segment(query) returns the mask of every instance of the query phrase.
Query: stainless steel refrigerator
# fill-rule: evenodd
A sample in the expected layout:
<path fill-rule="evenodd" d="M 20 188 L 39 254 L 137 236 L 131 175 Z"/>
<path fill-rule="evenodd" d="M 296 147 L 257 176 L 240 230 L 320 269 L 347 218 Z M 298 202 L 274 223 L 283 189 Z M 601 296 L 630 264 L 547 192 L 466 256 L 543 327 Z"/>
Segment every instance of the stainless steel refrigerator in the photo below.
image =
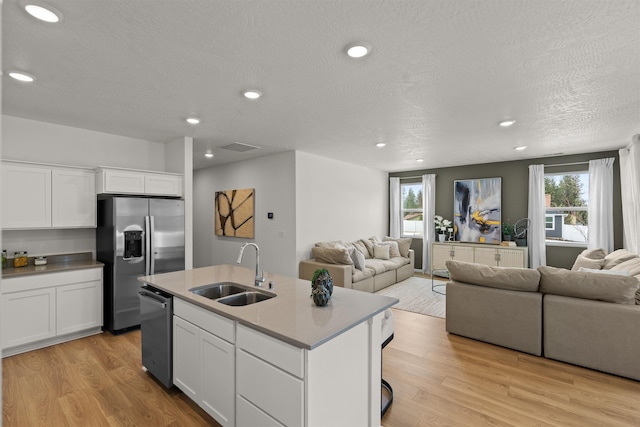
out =
<path fill-rule="evenodd" d="M 118 333 L 140 325 L 140 305 L 138 293 L 142 284 L 136 279 L 140 276 L 163 273 L 184 269 L 184 200 L 130 197 L 109 197 L 98 200 L 98 225 L 96 234 L 97 260 L 105 264 L 104 273 L 104 328 L 113 333 Z"/>

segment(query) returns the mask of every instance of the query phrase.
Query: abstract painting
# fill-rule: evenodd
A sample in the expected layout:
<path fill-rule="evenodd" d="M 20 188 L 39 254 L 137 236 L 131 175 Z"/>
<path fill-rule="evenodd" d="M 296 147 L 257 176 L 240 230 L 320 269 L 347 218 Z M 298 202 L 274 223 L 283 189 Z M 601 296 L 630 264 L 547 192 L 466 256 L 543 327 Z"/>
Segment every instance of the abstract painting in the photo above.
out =
<path fill-rule="evenodd" d="M 456 241 L 466 242 L 499 244 L 501 240 L 501 177 L 493 178 L 454 180 L 454 235 Z"/>
<path fill-rule="evenodd" d="M 254 238 L 254 200 L 255 192 L 252 187 L 251 189 L 246 189 L 219 191 L 215 192 L 215 234 L 219 236 L 225 236 L 247 238 Z"/>

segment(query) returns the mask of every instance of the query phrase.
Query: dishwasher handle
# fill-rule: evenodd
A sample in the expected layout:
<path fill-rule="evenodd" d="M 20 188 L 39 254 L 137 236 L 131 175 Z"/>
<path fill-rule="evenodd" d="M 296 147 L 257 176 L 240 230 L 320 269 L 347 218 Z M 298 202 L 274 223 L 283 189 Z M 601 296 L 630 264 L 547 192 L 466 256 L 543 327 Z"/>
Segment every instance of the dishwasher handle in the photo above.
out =
<path fill-rule="evenodd" d="M 167 303 L 165 302 L 159 301 L 155 298 L 155 294 L 142 291 L 138 292 L 138 293 L 140 297 L 144 298 L 149 302 L 153 304 L 155 304 L 163 309 L 167 308 Z"/>

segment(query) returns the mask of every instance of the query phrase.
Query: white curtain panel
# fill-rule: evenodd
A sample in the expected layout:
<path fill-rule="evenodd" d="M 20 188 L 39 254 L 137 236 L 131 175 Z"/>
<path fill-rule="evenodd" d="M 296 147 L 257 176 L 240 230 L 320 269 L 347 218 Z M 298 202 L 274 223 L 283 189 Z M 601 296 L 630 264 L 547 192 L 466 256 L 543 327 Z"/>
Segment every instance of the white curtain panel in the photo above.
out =
<path fill-rule="evenodd" d="M 402 201 L 401 201 L 400 178 L 396 177 L 391 177 L 390 180 L 390 227 L 390 237 L 399 238 L 401 234 L 401 223 L 402 219 L 401 206 Z"/>
<path fill-rule="evenodd" d="M 588 248 L 592 249 L 603 248 L 608 254 L 614 250 L 613 228 L 613 170 L 614 158 L 607 158 L 603 159 L 589 160 L 589 194 L 588 217 Z"/>
<path fill-rule="evenodd" d="M 423 235 L 422 262 L 422 273 L 430 273 L 431 269 L 430 262 L 431 242 L 433 242 L 435 238 L 435 228 L 433 222 L 435 216 L 436 178 L 436 174 L 424 174 L 422 178 L 423 210 Z"/>
<path fill-rule="evenodd" d="M 546 252 L 545 239 L 546 235 L 545 224 L 545 198 L 544 175 L 544 165 L 529 165 L 529 172 L 528 216 L 530 223 L 527 234 L 528 249 L 529 255 L 529 267 L 534 269 L 542 265 L 546 265 Z"/>
<path fill-rule="evenodd" d="M 640 254 L 640 135 L 634 135 L 631 145 L 626 148 L 619 150 L 622 205 L 623 227 L 623 244 L 624 248 L 637 254 Z"/>

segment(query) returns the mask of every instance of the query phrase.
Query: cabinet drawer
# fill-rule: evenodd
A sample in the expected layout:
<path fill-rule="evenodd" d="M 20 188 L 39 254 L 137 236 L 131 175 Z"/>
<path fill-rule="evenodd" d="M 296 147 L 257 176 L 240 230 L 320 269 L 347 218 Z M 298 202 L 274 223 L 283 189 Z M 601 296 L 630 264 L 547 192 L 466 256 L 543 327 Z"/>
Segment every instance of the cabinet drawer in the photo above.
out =
<path fill-rule="evenodd" d="M 83 282 L 102 281 L 102 267 L 94 268 L 61 272 L 37 274 L 28 276 L 4 278 L 2 280 L 2 293 L 7 293 L 42 288 L 46 288 Z"/>
<path fill-rule="evenodd" d="M 236 401 L 237 415 L 237 427 L 253 427 L 257 426 L 264 427 L 284 427 L 283 425 L 259 409 L 242 397 L 238 396 Z"/>
<path fill-rule="evenodd" d="M 221 338 L 231 343 L 235 343 L 234 330 L 234 321 L 177 298 L 174 298 L 174 314 Z"/>
<path fill-rule="evenodd" d="M 237 343 L 238 347 L 260 358 L 297 377 L 302 378 L 304 374 L 304 354 L 303 350 L 261 333 L 242 325 L 238 325 L 237 332 Z"/>
<path fill-rule="evenodd" d="M 304 385 L 303 381 L 240 349 L 236 354 L 237 369 L 236 374 L 236 386 L 237 394 L 250 402 L 286 426 L 303 426 L 304 390 Z"/>

